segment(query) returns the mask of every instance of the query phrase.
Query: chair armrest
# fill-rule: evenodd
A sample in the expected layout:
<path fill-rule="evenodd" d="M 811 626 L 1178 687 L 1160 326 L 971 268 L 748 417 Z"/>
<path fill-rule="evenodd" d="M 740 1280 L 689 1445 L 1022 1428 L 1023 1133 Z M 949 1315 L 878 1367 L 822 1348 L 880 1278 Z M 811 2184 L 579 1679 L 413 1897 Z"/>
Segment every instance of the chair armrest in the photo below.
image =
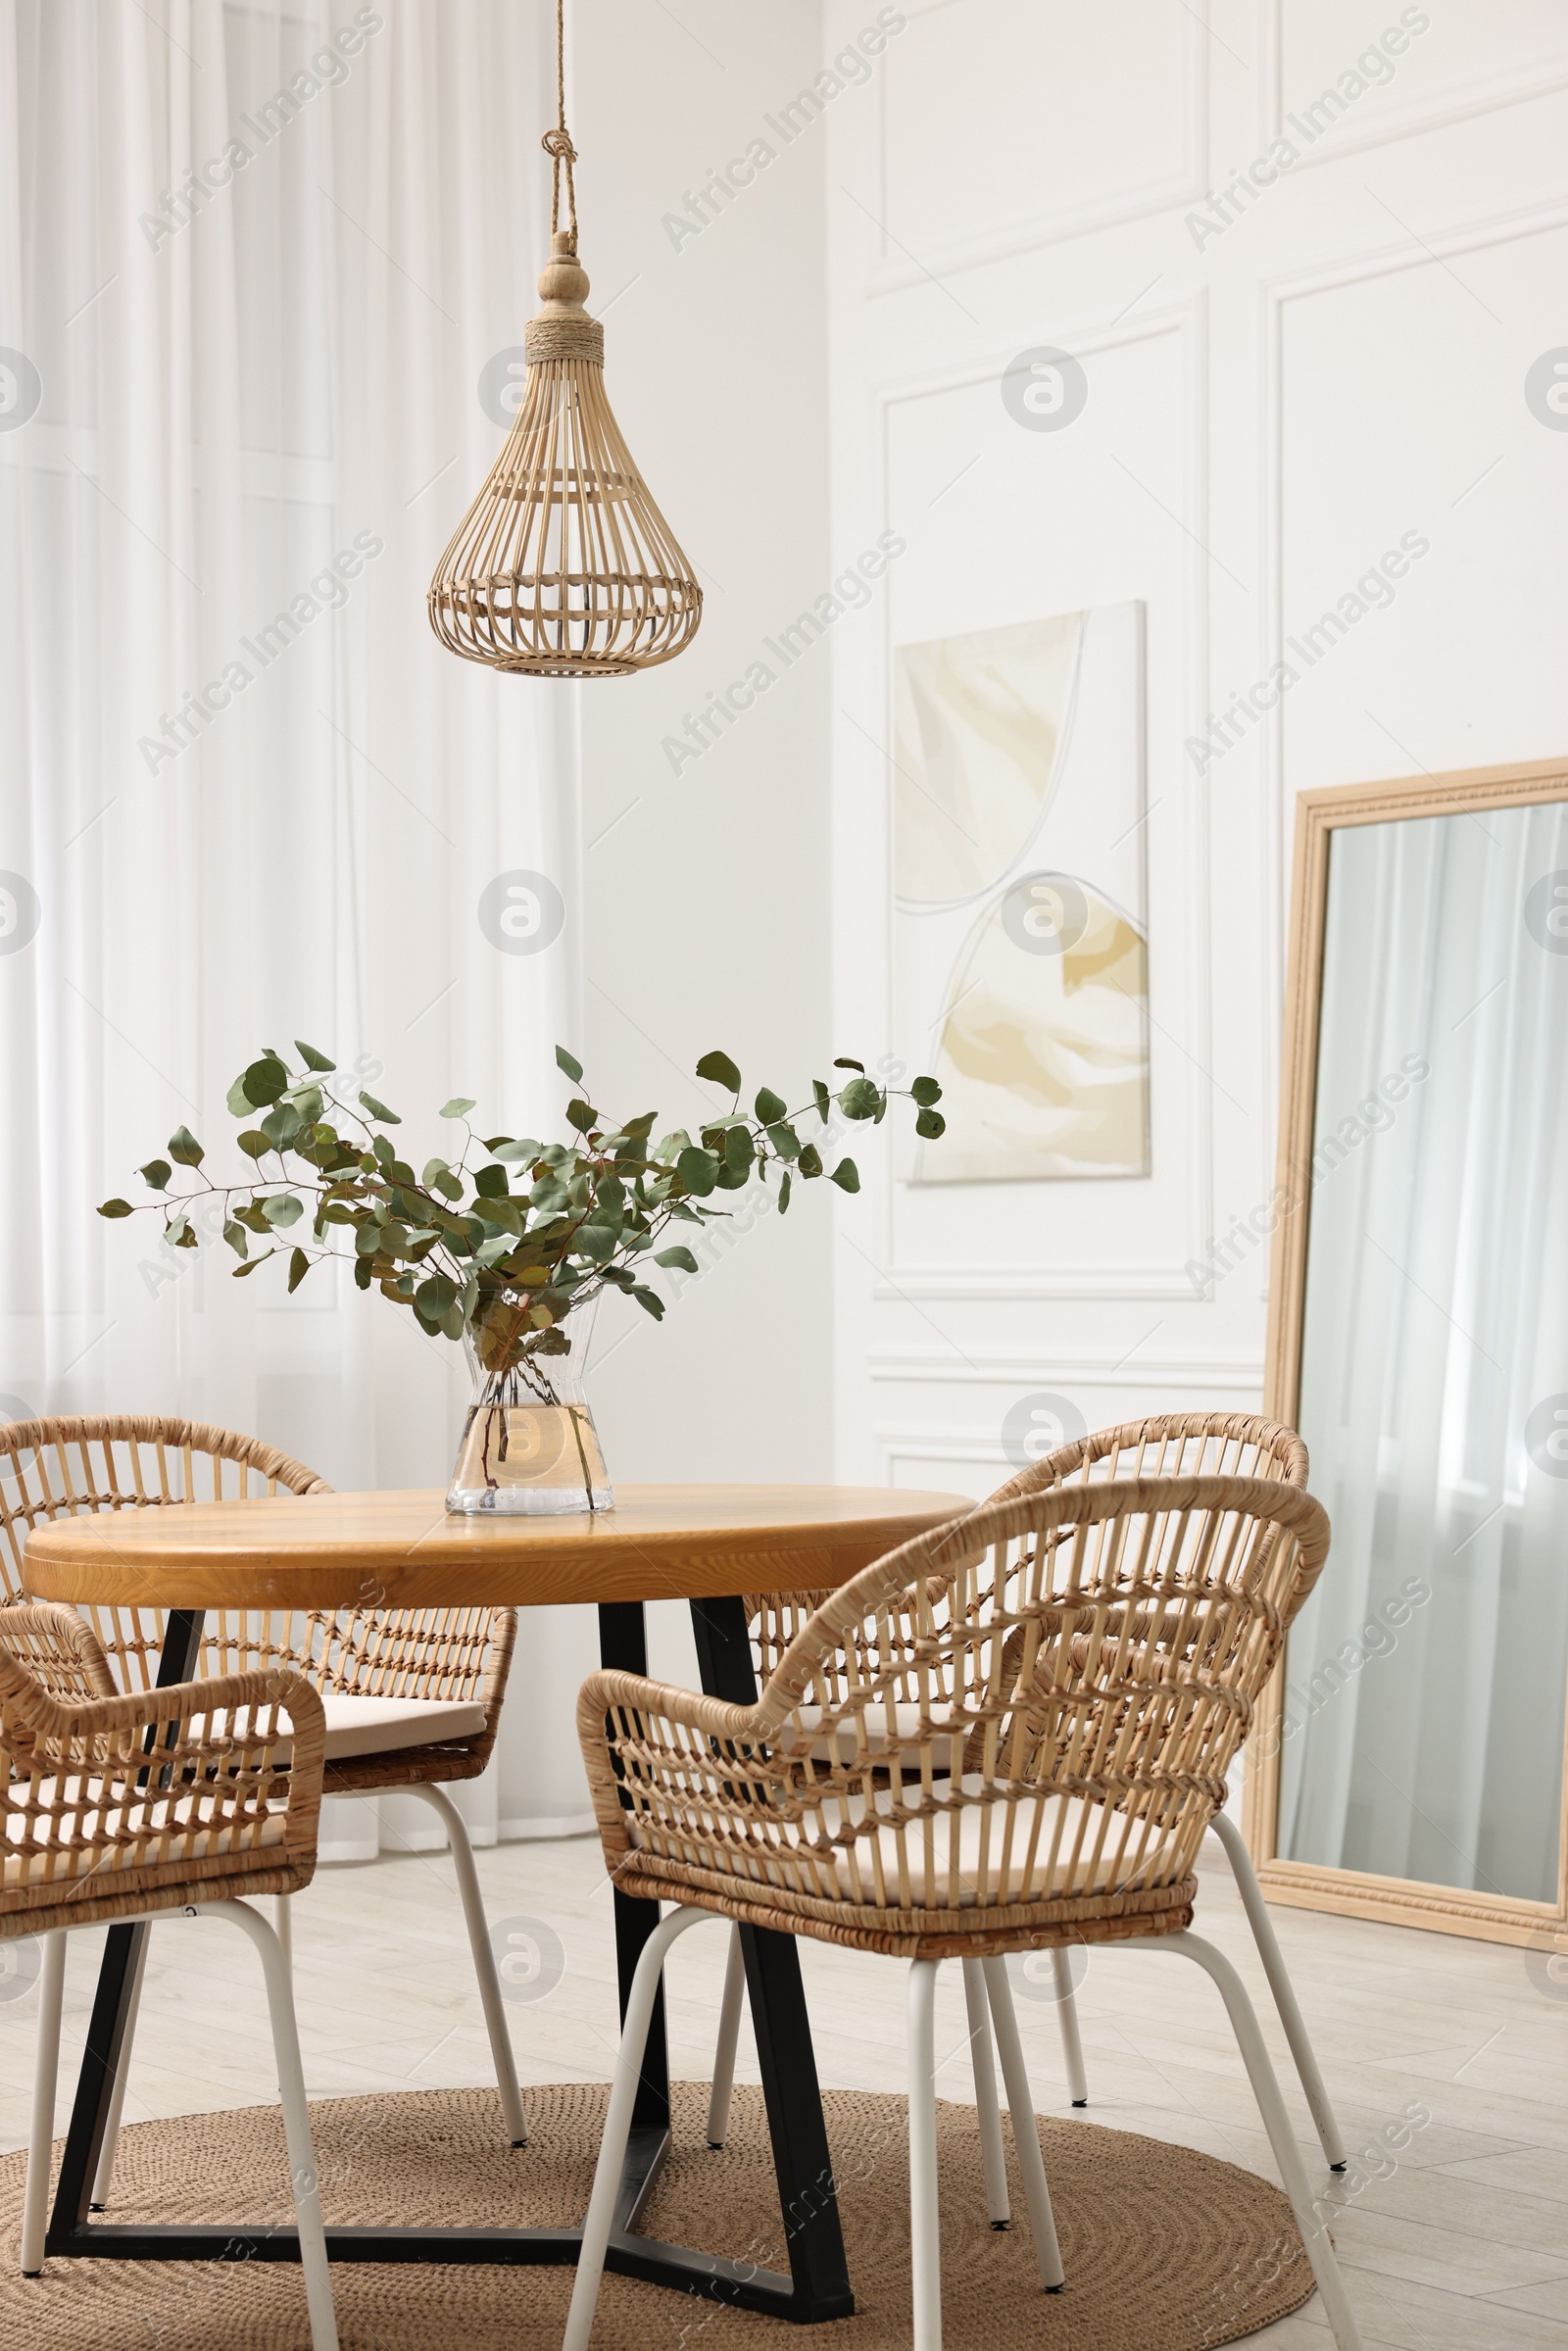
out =
<path fill-rule="evenodd" d="M 104 1651 L 89 1624 L 75 1609 L 65 1603 L 20 1601 L 0 1609 L 0 1644 L 49 1695 L 66 1702 L 116 1695 L 118 1688 Z"/>
<path fill-rule="evenodd" d="M 713 1742 L 738 1743 L 763 1737 L 760 1708 L 741 1706 L 626 1672 L 603 1670 L 589 1676 L 578 1691 L 577 1726 L 590 1791 L 607 1860 L 612 1871 L 633 1849 L 627 1834 L 628 1813 L 621 1797 L 622 1774 L 656 1780 L 680 1771 L 682 1756 L 701 1761 L 705 1779 L 710 1768 Z M 607 1718 L 622 1718 L 617 1728 L 607 1736 Z"/>
<path fill-rule="evenodd" d="M 306 1884 L 314 1871 L 324 1760 L 325 1720 L 320 1698 L 299 1675 L 273 1672 L 241 1674 L 68 1705 L 52 1697 L 0 1650 L 0 1764 L 9 1765 L 2 1800 L 7 1899 L 45 1922 L 52 1911 L 98 1915 L 157 1907 L 181 1888 L 242 1891 L 248 1878 Z"/>

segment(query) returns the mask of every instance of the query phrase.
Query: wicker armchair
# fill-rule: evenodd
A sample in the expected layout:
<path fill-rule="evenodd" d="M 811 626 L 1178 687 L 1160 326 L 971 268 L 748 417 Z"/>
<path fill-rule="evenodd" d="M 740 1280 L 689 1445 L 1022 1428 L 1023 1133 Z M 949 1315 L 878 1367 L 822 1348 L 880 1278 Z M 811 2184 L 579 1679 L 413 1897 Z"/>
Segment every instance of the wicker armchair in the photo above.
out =
<path fill-rule="evenodd" d="M 1293 1429 L 1252 1415 L 1202 1413 L 1152 1416 L 1087 1435 L 1051 1452 L 996 1490 L 986 1507 L 1054 1489 L 1104 1478 L 1210 1475 L 1268 1478 L 1304 1488 L 1309 1465 L 1305 1444 Z M 1227 1854 L 1326 2160 L 1334 2171 L 1345 2171 L 1347 2156 L 1343 2139 L 1250 1855 L 1236 1822 L 1222 1810 L 1209 1823 Z M 744 1998 L 744 1972 L 738 1933 L 731 1936 L 710 2092 L 708 2143 L 720 2148 L 726 2135 L 735 2057 Z M 759 1683 L 764 1683 L 812 1613 L 831 1594 L 823 1592 L 750 1597 L 748 1607 Z M 1054 1999 L 1073 2106 L 1088 2105 L 1088 2083 L 1068 1951 L 1059 1945 L 1051 1952 Z M 996 2093 L 983 1976 L 972 1960 L 964 1965 L 977 2105 L 994 2109 Z M 993 2224 L 1004 2228 L 1010 2217 L 1004 2177 L 991 2181 Z M 895 1710 L 907 1722 L 916 1710 L 907 1672 L 896 1686 Z M 909 1641 L 909 1626 L 890 1621 L 883 1639 Z"/>
<path fill-rule="evenodd" d="M 205 1676 L 286 1672 L 302 1676 L 319 1693 L 325 1716 L 324 1794 L 351 1797 L 396 1792 L 416 1795 L 438 1815 L 452 1851 L 510 2144 L 524 2145 L 528 2128 L 466 1826 L 443 1788 L 482 1773 L 493 1751 L 515 1638 L 515 1611 L 489 1608 L 383 1609 L 368 1606 L 340 1612 L 217 1612 L 208 1617 L 200 1668 Z M 0 1425 L 0 1583 L 9 1601 L 23 1595 L 25 1537 L 32 1526 L 70 1514 L 330 1492 L 325 1482 L 301 1463 L 255 1439 L 214 1426 L 150 1416 L 90 1416 Z M 162 1609 L 85 1606 L 81 1612 L 99 1654 L 97 1693 L 152 1690 L 167 1625 Z M 138 1973 L 93 2198 L 95 2210 L 107 2204 L 141 1986 Z M 280 1898 L 273 1919 L 286 1955 L 291 1947 L 288 1906 Z M 50 1688 L 64 1665 L 41 1657 L 33 1668 Z"/>
<path fill-rule="evenodd" d="M 1223 1995 L 1340 2351 L 1357 2351 L 1356 2328 L 1246 1989 L 1222 1954 L 1190 1932 L 1197 1853 L 1286 1633 L 1327 1557 L 1328 1524 L 1318 1503 L 1286 1478 L 1083 1479 L 985 1507 L 888 1555 L 832 1595 L 795 1637 L 755 1706 L 736 1706 L 617 1672 L 593 1675 L 580 1692 L 578 1724 L 608 1868 L 623 1892 L 677 1904 L 647 1943 L 632 1989 L 565 2336 L 567 2351 L 587 2351 L 647 2027 L 663 1953 L 707 1915 L 909 1959 L 909 2105 L 915 2351 L 940 2351 L 941 2329 L 936 2201 L 933 1995 L 936 1967 L 952 1956 L 980 1962 L 996 2027 L 1043 2284 L 1062 2276 L 1004 1959 L 1008 1952 L 1102 1940 L 1151 1944 L 1201 1964 Z M 901 1695 L 918 1708 L 913 1726 L 897 1718 Z M 999 2161 L 1001 2127 L 981 2122 Z"/>
<path fill-rule="evenodd" d="M 262 1958 L 271 2020 L 314 2351 L 337 2351 L 332 2298 L 288 1968 L 273 1930 L 243 1896 L 289 1893 L 309 1883 L 315 1869 L 325 1732 L 321 1700 L 300 1676 L 274 1671 L 211 1678 L 154 1692 L 102 1693 L 102 1653 L 89 1631 L 70 1608 L 17 1604 L 0 1611 L 0 1789 L 4 1818 L 0 1940 L 37 1934 L 43 1941 L 41 2040 L 48 2054 L 35 2082 L 22 2238 L 22 2268 L 31 2277 L 42 2269 L 67 1932 L 74 1928 L 177 1912 L 225 1918 L 248 1934 Z"/>

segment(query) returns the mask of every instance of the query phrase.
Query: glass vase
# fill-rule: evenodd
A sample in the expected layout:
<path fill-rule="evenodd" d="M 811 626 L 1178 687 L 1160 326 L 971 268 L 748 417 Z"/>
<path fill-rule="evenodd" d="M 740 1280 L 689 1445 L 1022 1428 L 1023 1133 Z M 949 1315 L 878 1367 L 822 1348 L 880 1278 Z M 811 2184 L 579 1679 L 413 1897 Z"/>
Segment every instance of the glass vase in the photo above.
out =
<path fill-rule="evenodd" d="M 612 1510 L 615 1500 L 582 1381 L 593 1316 L 592 1305 L 558 1326 L 567 1348 L 548 1353 L 496 1347 L 493 1299 L 488 1328 L 465 1328 L 465 1342 L 473 1387 L 445 1507 L 453 1513 L 560 1514 Z"/>

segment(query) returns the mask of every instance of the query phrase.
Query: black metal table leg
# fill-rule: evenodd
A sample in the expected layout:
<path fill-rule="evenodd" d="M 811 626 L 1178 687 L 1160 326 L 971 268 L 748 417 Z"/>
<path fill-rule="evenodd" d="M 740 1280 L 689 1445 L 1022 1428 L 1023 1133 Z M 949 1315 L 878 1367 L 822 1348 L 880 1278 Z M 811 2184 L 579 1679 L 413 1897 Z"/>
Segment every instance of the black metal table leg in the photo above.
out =
<path fill-rule="evenodd" d="M 852 2315 L 854 2310 L 796 1937 L 743 1926 L 741 1939 L 795 2300 L 800 2307 L 784 2315 L 822 2319 Z M 737 1704 L 755 1704 L 758 1693 L 745 1607 L 739 1596 L 691 1602 L 700 1672 L 707 1693 Z"/>
<path fill-rule="evenodd" d="M 121 2059 L 126 2018 L 141 1943 L 150 1929 L 146 1922 L 116 1925 L 109 1930 L 45 2249 L 47 2256 L 80 2251 L 77 2236 L 87 2229 L 89 2204 Z M 204 1611 L 175 1611 L 168 1619 L 156 1684 L 162 1690 L 195 1678 L 204 1624 Z"/>

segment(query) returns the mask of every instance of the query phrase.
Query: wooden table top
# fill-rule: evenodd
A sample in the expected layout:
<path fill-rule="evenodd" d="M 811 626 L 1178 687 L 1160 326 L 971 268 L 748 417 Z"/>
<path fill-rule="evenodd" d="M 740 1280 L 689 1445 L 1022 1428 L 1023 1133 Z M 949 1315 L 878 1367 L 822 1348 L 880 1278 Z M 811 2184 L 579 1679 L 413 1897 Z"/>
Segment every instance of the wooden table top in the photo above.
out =
<path fill-rule="evenodd" d="M 949 1494 L 845 1487 L 718 1485 L 620 1486 L 613 1512 L 556 1516 L 448 1515 L 441 1490 L 345 1493 L 148 1507 L 64 1517 L 31 1530 L 25 1546 L 24 1581 L 32 1596 L 72 1602 L 187 1608 L 333 1608 L 349 1606 L 531 1605 L 702 1597 L 837 1587 L 891 1548 L 974 1507 L 967 1497 Z"/>

